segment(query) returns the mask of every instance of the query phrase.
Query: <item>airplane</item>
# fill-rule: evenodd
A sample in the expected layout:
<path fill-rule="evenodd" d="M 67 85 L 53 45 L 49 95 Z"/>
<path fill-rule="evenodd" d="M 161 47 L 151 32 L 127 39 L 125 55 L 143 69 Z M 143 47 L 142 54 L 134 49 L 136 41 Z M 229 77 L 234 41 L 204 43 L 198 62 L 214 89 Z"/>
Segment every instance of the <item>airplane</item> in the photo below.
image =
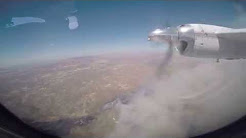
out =
<path fill-rule="evenodd" d="M 157 29 L 151 32 L 148 36 L 149 41 L 165 43 L 169 43 L 169 55 L 172 55 L 172 50 L 174 46 L 181 55 L 185 56 L 203 58 L 212 58 L 217 59 L 217 62 L 219 62 L 219 59 L 225 59 L 229 60 L 240 59 L 246 59 L 246 28 L 242 29 L 236 29 L 225 27 L 213 25 L 203 24 L 183 24 L 185 25 L 180 25 L 175 28 L 171 27 L 168 27 L 164 29 Z"/>

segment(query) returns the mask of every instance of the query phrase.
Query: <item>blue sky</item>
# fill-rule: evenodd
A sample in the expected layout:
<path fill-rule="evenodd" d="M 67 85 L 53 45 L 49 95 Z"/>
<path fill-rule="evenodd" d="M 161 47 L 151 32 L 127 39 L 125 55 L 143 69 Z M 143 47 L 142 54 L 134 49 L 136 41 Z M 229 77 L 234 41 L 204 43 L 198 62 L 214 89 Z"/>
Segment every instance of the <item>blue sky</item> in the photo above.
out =
<path fill-rule="evenodd" d="M 0 67 L 3 67 L 27 63 L 33 63 L 43 61 L 94 54 L 98 54 L 106 52 L 123 51 L 131 51 L 152 50 L 150 42 L 147 41 L 147 36 L 150 31 L 166 23 L 167 19 L 172 26 L 189 23 L 205 23 L 233 27 L 235 19 L 235 10 L 233 1 L 106 1 L 102 2 L 98 1 L 50 1 L 38 1 L 34 2 L 29 1 L 25 2 L 6 2 L 1 4 L 0 11 Z M 10 25 L 12 17 L 28 17 L 28 21 L 34 18 L 37 20 L 32 23 L 19 25 L 15 25 L 10 27 L 5 27 Z M 78 28 L 73 30 L 69 29 L 67 17 L 74 16 L 78 19 Z"/>

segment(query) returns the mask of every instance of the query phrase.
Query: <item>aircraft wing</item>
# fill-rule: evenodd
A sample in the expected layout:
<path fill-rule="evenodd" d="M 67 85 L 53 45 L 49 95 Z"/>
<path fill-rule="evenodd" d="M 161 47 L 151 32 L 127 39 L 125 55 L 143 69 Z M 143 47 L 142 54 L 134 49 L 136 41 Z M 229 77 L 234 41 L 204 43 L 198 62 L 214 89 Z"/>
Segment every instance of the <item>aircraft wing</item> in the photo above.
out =
<path fill-rule="evenodd" d="M 240 40 L 242 41 L 246 41 L 246 29 L 232 29 L 230 30 L 218 32 L 216 32 L 217 37 L 220 39 L 226 39 L 240 41 Z"/>
<path fill-rule="evenodd" d="M 230 58 L 227 59 L 235 59 L 246 58 L 246 29 L 231 29 L 229 30 L 218 32 L 215 34 L 217 35 L 220 47 L 219 51 L 222 53 L 229 55 Z"/>

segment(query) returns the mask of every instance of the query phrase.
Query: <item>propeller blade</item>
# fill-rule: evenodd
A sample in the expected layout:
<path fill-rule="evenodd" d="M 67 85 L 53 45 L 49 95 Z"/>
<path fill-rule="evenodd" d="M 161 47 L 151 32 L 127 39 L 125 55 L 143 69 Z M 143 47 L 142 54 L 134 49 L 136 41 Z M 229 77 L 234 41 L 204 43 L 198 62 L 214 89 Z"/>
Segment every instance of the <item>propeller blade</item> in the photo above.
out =
<path fill-rule="evenodd" d="M 150 45 L 150 47 L 155 48 L 163 47 L 163 44 L 158 42 L 152 42 Z"/>
<path fill-rule="evenodd" d="M 169 44 L 168 49 L 163 59 L 157 69 L 156 75 L 158 79 L 161 79 L 163 74 L 164 73 L 167 66 L 171 60 L 173 55 L 173 44 L 174 43 L 170 42 L 169 41 L 168 46 Z"/>

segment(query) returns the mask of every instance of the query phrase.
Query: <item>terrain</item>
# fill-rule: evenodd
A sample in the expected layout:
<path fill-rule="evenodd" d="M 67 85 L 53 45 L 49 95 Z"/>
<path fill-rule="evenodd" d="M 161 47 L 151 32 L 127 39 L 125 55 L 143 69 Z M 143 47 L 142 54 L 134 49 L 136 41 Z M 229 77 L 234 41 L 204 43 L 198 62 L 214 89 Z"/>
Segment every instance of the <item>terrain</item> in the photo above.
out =
<path fill-rule="evenodd" d="M 65 136 L 71 133 L 81 136 L 91 136 L 90 131 L 91 127 L 95 129 L 99 128 L 107 123 L 107 125 L 112 125 L 111 127 L 106 127 L 107 130 L 98 130 L 97 134 L 102 136 L 110 130 L 114 123 L 116 112 L 111 110 L 112 103 L 111 102 L 118 98 L 132 93 L 141 87 L 145 83 L 146 79 L 152 77 L 158 64 L 162 57 L 162 54 L 158 53 L 120 53 L 118 54 L 113 54 L 94 56 L 72 58 L 64 60 L 51 64 L 34 67 L 10 69 L 2 69 L 0 73 L 0 102 L 24 121 L 33 126 L 50 133 L 54 133 L 61 136 Z"/>
<path fill-rule="evenodd" d="M 44 65 L 3 69 L 0 70 L 0 102 L 12 112 L 26 123 L 47 133 L 54 134 L 62 137 L 73 138 L 87 137 L 98 138 L 113 138 L 117 136 L 136 137 L 188 137 L 197 136 L 218 129 L 231 123 L 237 120 L 245 115 L 245 79 L 244 75 L 246 64 L 244 60 L 232 61 L 223 61 L 220 63 L 207 59 L 199 59 L 175 55 L 167 67 L 163 69 L 163 74 L 160 78 L 156 76 L 157 69 L 161 62 L 166 55 L 162 52 L 136 52 L 134 53 L 117 53 L 71 58 Z"/>

